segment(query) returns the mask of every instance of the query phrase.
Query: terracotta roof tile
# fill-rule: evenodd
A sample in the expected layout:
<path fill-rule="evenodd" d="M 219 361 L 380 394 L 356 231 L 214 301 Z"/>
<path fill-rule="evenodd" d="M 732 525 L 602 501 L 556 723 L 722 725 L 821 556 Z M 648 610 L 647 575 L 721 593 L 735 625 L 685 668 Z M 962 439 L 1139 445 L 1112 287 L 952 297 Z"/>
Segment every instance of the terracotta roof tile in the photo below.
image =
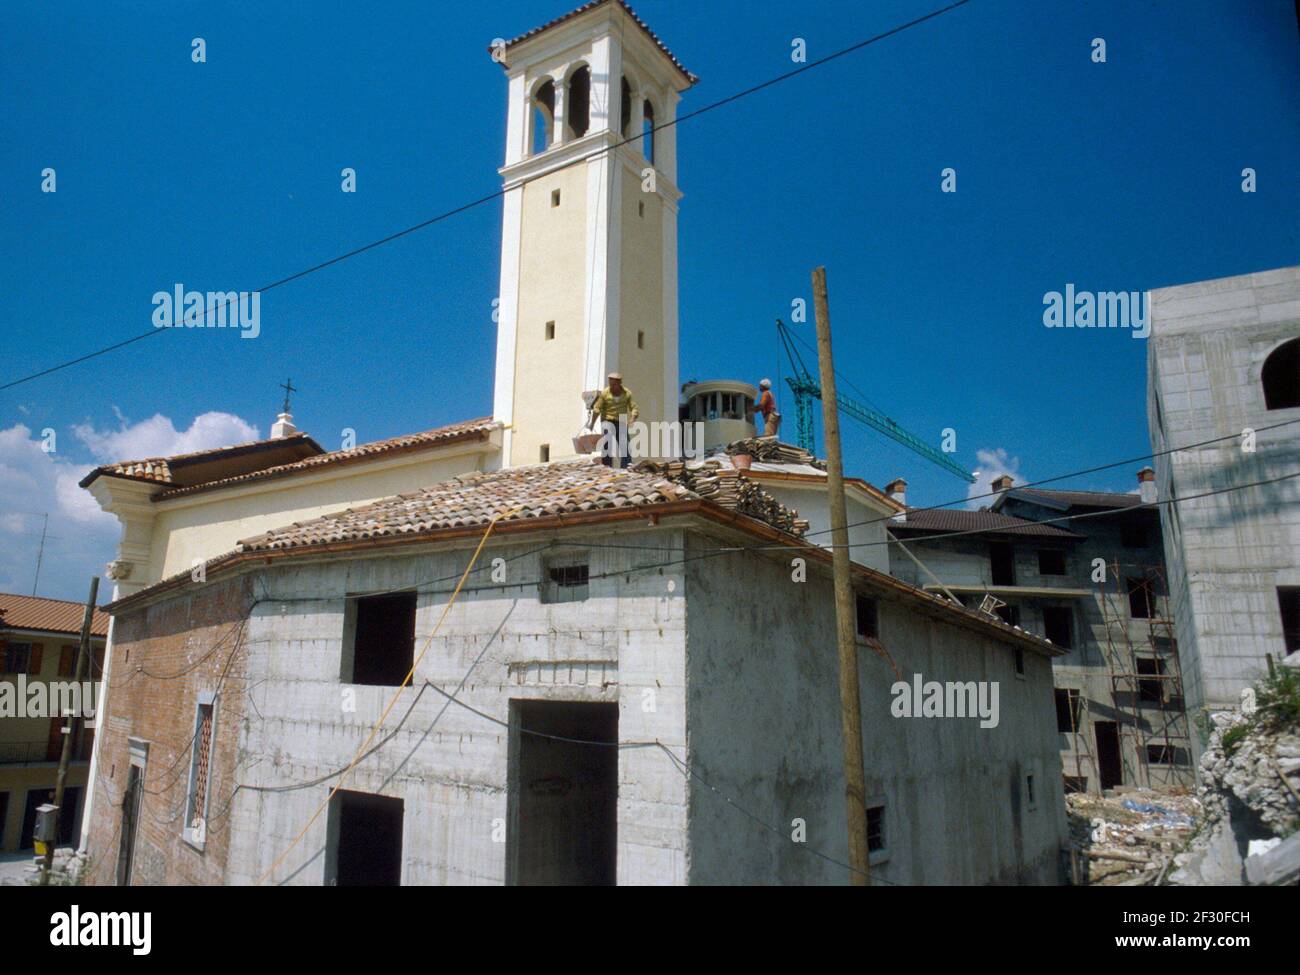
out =
<path fill-rule="evenodd" d="M 271 531 L 239 542 L 236 552 L 256 552 L 429 533 L 447 529 L 485 526 L 498 514 L 505 521 L 518 521 L 547 516 L 614 508 L 641 507 L 700 498 L 698 494 L 662 475 L 631 470 L 612 470 L 587 460 L 465 474 L 445 483 Z"/>
<path fill-rule="evenodd" d="M 1142 502 L 1138 494 L 1086 491 L 1057 490 L 1034 488 L 1013 488 L 1012 493 L 1030 498 L 1038 496 L 1069 506 L 1107 508 L 1123 508 L 1140 506 Z"/>
<path fill-rule="evenodd" d="M 507 51 L 512 46 L 532 38 L 549 29 L 612 1 L 617 3 L 692 85 L 699 81 L 698 77 L 688 70 L 684 66 L 660 39 L 624 0 L 592 0 L 569 12 L 528 31 L 506 42 Z"/>
<path fill-rule="evenodd" d="M 891 522 L 888 527 L 893 531 L 910 529 L 920 531 L 951 532 L 976 531 L 1011 534 L 1021 536 L 1051 537 L 1061 539 L 1077 539 L 1083 537 L 1071 531 L 1025 519 L 1000 514 L 987 510 L 943 509 L 909 509 L 904 522 Z"/>
<path fill-rule="evenodd" d="M 99 466 L 86 475 L 79 483 L 83 489 L 98 477 L 107 475 L 152 482 L 163 485 L 173 485 L 185 479 L 178 477 L 178 469 L 191 465 L 217 461 L 241 455 L 297 450 L 323 453 L 323 449 L 310 437 L 302 433 L 296 433 L 288 437 L 251 441 L 193 452 L 168 456 L 116 462 Z"/>
<path fill-rule="evenodd" d="M 488 416 L 419 432 L 376 441 L 345 450 L 329 452 L 256 471 L 184 487 L 176 487 L 166 490 L 155 496 L 154 500 L 161 500 L 198 493 L 218 488 L 312 471 L 329 466 L 367 460 L 387 454 L 394 454 L 463 440 L 482 439 L 501 425 Z"/>
<path fill-rule="evenodd" d="M 5 628 L 48 631 L 69 634 L 80 634 L 84 613 L 84 604 L 70 601 L 39 597 L 0 593 L 0 629 Z M 91 634 L 102 637 L 107 635 L 109 618 L 107 614 L 97 609 L 92 616 Z"/>

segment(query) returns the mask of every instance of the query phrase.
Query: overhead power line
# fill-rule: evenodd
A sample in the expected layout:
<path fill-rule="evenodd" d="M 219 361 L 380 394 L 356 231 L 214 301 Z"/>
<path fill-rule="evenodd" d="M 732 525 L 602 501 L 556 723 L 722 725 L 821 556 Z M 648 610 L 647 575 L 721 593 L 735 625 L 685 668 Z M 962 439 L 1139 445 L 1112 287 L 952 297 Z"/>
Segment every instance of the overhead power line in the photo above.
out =
<path fill-rule="evenodd" d="M 871 45 L 927 22 L 966 4 L 971 0 L 957 0 L 948 5 L 850 45 L 824 57 L 814 60 L 755 85 L 651 127 L 651 133 L 675 126 L 861 50 Z M 503 197 L 509 191 L 504 187 L 381 238 L 273 281 L 255 291 L 265 293 L 417 232 L 435 224 Z M 169 330 L 160 326 L 0 385 L 0 390 L 5 390 L 101 356 Z M 642 139 L 646 133 L 642 132 L 578 157 L 559 169 L 570 168 Z M 550 175 L 558 169 L 513 183 L 511 189 Z M 170 327 L 183 324 L 175 321 Z"/>

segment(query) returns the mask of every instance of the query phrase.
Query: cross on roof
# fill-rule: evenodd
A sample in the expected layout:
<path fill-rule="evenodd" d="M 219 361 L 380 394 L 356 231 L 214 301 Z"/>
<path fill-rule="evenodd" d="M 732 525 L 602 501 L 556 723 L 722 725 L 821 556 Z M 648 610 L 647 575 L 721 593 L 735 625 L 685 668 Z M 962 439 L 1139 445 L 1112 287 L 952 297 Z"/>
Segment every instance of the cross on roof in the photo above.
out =
<path fill-rule="evenodd" d="M 299 391 L 297 388 L 292 386 L 291 379 L 287 379 L 285 383 L 279 386 L 285 390 L 284 404 L 282 412 L 287 414 L 290 413 L 290 396 L 292 392 Z"/>

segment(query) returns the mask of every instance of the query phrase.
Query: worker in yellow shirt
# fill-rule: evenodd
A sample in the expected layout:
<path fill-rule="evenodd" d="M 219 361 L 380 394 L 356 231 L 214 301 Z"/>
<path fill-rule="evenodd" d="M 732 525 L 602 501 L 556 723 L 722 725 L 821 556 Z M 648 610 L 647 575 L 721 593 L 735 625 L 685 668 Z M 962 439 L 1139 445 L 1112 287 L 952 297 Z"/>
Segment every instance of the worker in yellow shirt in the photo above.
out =
<path fill-rule="evenodd" d="M 609 385 L 598 394 L 591 406 L 587 426 L 591 427 L 598 417 L 600 421 L 602 434 L 601 447 L 601 462 L 606 466 L 612 466 L 613 457 L 617 455 L 620 461 L 619 468 L 627 468 L 630 463 L 628 452 L 626 427 L 637 420 L 640 413 L 630 390 L 623 386 L 621 373 L 613 372 L 608 375 Z"/>

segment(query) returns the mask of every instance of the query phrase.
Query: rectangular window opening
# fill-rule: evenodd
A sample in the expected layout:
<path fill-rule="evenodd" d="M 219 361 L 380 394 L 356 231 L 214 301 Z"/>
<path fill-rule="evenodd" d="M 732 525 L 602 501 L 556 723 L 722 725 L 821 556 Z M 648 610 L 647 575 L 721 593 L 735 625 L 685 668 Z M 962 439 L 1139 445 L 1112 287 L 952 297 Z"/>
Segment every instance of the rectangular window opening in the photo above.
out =
<path fill-rule="evenodd" d="M 552 191 L 551 198 L 551 206 L 556 207 L 560 206 L 561 194 L 560 188 Z"/>
<path fill-rule="evenodd" d="M 1285 649 L 1288 655 L 1293 652 L 1300 649 L 1300 587 L 1281 587 L 1277 589 Z"/>
<path fill-rule="evenodd" d="M 1049 606 L 1044 606 L 1042 610 L 1044 623 L 1044 636 L 1057 646 L 1066 649 L 1072 648 L 1072 611 L 1071 607 Z"/>
<path fill-rule="evenodd" d="M 588 597 L 589 566 L 583 556 L 572 556 L 549 560 L 545 563 L 541 602 L 546 603 L 561 603 L 582 601 Z"/>
<path fill-rule="evenodd" d="M 877 601 L 873 598 L 861 595 L 856 595 L 856 633 L 861 638 L 878 638 L 878 608 Z"/>
<path fill-rule="evenodd" d="M 413 666 L 417 594 L 413 591 L 399 593 L 349 598 L 345 623 L 345 636 L 341 682 L 372 686 L 399 686 Z"/>
<path fill-rule="evenodd" d="M 1008 543 L 993 542 L 989 546 L 989 550 L 992 586 L 1015 586 L 1014 558 L 1014 546 Z"/>
<path fill-rule="evenodd" d="M 1063 550 L 1047 549 L 1038 550 L 1039 575 L 1066 575 L 1066 555 Z"/>
<path fill-rule="evenodd" d="M 555 337 L 555 321 L 548 321 L 545 325 L 545 340 L 553 340 Z"/>
<path fill-rule="evenodd" d="M 539 461 L 542 463 L 547 463 L 550 459 L 550 449 L 549 444 L 541 444 L 539 450 Z"/>
<path fill-rule="evenodd" d="M 201 847 L 205 840 L 211 763 L 214 747 L 215 698 L 210 698 L 197 704 L 195 718 L 184 830 L 185 839 Z"/>
<path fill-rule="evenodd" d="M 1161 703 L 1165 700 L 1163 678 L 1166 672 L 1164 660 L 1156 658 L 1137 658 L 1136 663 L 1136 671 L 1139 676 L 1138 683 L 1138 696 L 1140 701 L 1146 703 Z"/>
<path fill-rule="evenodd" d="M 1055 697 L 1058 732 L 1065 733 L 1077 732 L 1080 728 L 1081 706 L 1081 700 L 1079 690 L 1072 688 L 1056 688 Z"/>
<path fill-rule="evenodd" d="M 887 848 L 886 831 L 885 806 L 883 802 L 868 805 L 867 812 L 867 842 L 869 854 L 883 853 Z"/>
<path fill-rule="evenodd" d="M 1135 619 L 1150 619 L 1153 615 L 1153 599 L 1151 589 L 1146 580 L 1138 577 L 1127 577 L 1126 582 L 1130 611 L 1130 616 Z"/>

